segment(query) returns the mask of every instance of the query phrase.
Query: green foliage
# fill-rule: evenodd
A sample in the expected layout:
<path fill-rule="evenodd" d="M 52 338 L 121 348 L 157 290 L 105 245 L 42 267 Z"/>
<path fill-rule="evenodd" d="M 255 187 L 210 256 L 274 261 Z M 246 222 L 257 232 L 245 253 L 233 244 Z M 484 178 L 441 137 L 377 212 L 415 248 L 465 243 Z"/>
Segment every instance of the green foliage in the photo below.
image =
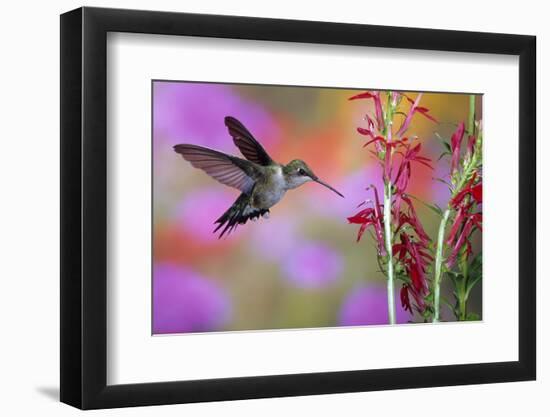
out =
<path fill-rule="evenodd" d="M 453 270 L 446 270 L 445 275 L 451 282 L 453 286 L 453 294 L 455 298 L 455 304 L 453 305 L 446 300 L 443 300 L 444 304 L 448 306 L 455 316 L 460 321 L 472 321 L 479 320 L 479 315 L 474 313 L 467 313 L 467 303 L 472 289 L 482 280 L 482 252 L 473 257 L 470 262 L 464 261 L 459 262 L 461 271 Z"/>
<path fill-rule="evenodd" d="M 443 210 L 436 204 L 430 204 L 424 201 L 419 198 L 409 194 L 408 196 L 422 204 L 440 217 L 443 217 Z"/>
<path fill-rule="evenodd" d="M 466 321 L 478 321 L 480 320 L 480 316 L 476 313 L 471 312 L 473 313 L 468 313 L 466 317 Z"/>

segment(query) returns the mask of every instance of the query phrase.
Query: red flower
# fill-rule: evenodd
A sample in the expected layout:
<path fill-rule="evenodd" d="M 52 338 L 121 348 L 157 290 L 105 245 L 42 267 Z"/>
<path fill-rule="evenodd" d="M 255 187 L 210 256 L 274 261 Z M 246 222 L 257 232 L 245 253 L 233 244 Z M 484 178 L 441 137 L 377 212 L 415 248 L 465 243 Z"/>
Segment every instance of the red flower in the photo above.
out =
<path fill-rule="evenodd" d="M 404 308 L 412 313 L 411 296 L 416 310 L 423 313 L 426 308 L 425 298 L 429 291 L 426 273 L 429 263 L 434 261 L 429 249 L 430 239 L 420 221 L 410 198 L 405 193 L 411 177 L 411 164 L 416 162 L 433 169 L 428 158 L 420 155 L 422 148 L 421 144 L 402 136 L 410 126 L 414 114 L 418 112 L 433 121 L 437 122 L 428 112 L 427 108 L 418 106 L 423 94 L 418 95 L 414 101 L 405 96 L 412 104 L 395 138 L 391 129 L 385 129 L 384 112 L 379 92 L 370 91 L 355 95 L 349 100 L 364 99 L 373 99 L 376 115 L 376 123 L 368 114 L 366 118 L 367 126 L 356 129 L 360 134 L 368 137 L 364 147 L 374 144 L 376 152 L 370 151 L 382 165 L 384 182 L 390 182 L 395 189 L 392 193 L 394 197 L 391 203 L 391 222 L 397 222 L 397 226 L 393 233 L 400 243 L 393 243 L 393 254 L 395 262 L 399 263 L 407 276 L 406 281 L 401 290 L 401 301 Z M 360 225 L 357 237 L 358 242 L 368 228 L 372 227 L 378 246 L 378 256 L 386 256 L 383 217 L 384 206 L 380 203 L 377 189 L 373 187 L 374 201 L 368 201 L 370 205 L 347 220 L 351 223 Z M 401 94 L 393 92 L 388 98 L 394 109 Z M 392 157 L 400 154 L 400 158 Z"/>
<path fill-rule="evenodd" d="M 468 245 L 467 246 L 468 256 L 471 252 L 471 244 L 467 238 L 468 238 L 474 224 L 470 221 L 466 221 L 460 235 L 452 249 L 452 253 L 447 260 L 447 265 L 450 269 L 453 266 L 460 251 L 464 244 Z"/>
<path fill-rule="evenodd" d="M 481 181 L 474 185 L 474 183 L 478 178 L 477 173 L 474 173 L 468 182 L 461 191 L 459 191 L 451 201 L 450 203 L 453 208 L 457 209 L 465 200 L 466 196 L 471 196 L 478 204 L 482 204 L 482 185 Z"/>
<path fill-rule="evenodd" d="M 366 92 L 358 94 L 349 98 L 349 100 L 364 99 L 373 99 L 375 106 L 377 125 L 379 131 L 382 131 L 384 128 L 384 117 L 383 112 L 380 95 L 380 91 L 376 91 L 372 92 Z"/>
<path fill-rule="evenodd" d="M 410 143 L 406 143 L 406 138 L 400 141 L 401 147 L 405 149 L 405 152 L 400 151 L 396 152 L 402 156 L 394 183 L 399 193 L 404 193 L 408 185 L 411 174 L 411 162 L 417 162 L 433 169 L 433 168 L 429 163 L 431 159 L 418 155 L 421 149 L 421 145 L 419 142 L 415 147 Z"/>
<path fill-rule="evenodd" d="M 475 148 L 476 137 L 474 135 L 470 135 L 468 138 L 467 150 L 469 155 L 473 155 Z"/>
<path fill-rule="evenodd" d="M 447 266 L 452 267 L 456 261 L 456 258 L 465 244 L 467 255 L 471 254 L 472 250 L 469 238 L 475 227 L 481 231 L 482 227 L 482 213 L 473 211 L 477 209 L 477 205 L 482 203 L 482 184 L 481 179 L 475 171 L 474 173 L 463 188 L 450 200 L 450 206 L 457 212 L 450 230 L 449 235 L 445 243 L 451 247 L 451 253 L 447 260 Z"/>
<path fill-rule="evenodd" d="M 404 310 L 409 311 L 412 315 L 412 310 L 410 302 L 409 293 L 409 288 L 407 284 L 403 284 L 403 285 L 400 292 L 400 296 L 401 304 Z"/>
<path fill-rule="evenodd" d="M 427 246 L 429 243 L 430 239 L 423 227 L 418 217 L 413 204 L 411 200 L 408 196 L 403 195 L 401 198 L 407 204 L 409 208 L 409 212 L 407 222 L 412 226 L 422 243 Z"/>
<path fill-rule="evenodd" d="M 482 184 L 481 182 L 479 183 L 473 187 L 472 187 L 470 191 L 472 196 L 477 203 L 480 204 L 482 203 Z"/>
<path fill-rule="evenodd" d="M 348 100 L 364 99 L 369 98 L 373 98 L 374 96 L 374 94 L 370 92 L 364 92 L 351 97 Z"/>
<path fill-rule="evenodd" d="M 447 265 L 449 268 L 453 266 L 460 251 L 463 246 L 466 245 L 466 252 L 469 256 L 472 252 L 471 244 L 468 238 L 475 227 L 482 231 L 482 213 L 466 213 L 472 207 L 473 203 L 471 203 L 466 207 L 461 207 L 458 212 L 452 227 L 448 238 L 446 242 L 447 245 L 452 247 L 451 254 L 447 260 Z"/>
<path fill-rule="evenodd" d="M 374 139 L 375 137 L 375 128 L 374 123 L 371 118 L 367 115 L 366 114 L 367 124 L 367 128 L 358 127 L 357 130 L 360 134 L 364 135 L 369 136 Z"/>
<path fill-rule="evenodd" d="M 448 237 L 445 243 L 450 247 L 454 241 L 457 234 L 459 230 L 463 224 L 466 217 L 466 213 L 469 209 L 471 205 L 467 206 L 463 206 L 458 209 L 457 214 L 454 220 Z"/>
<path fill-rule="evenodd" d="M 409 110 L 403 123 L 397 134 L 398 137 L 402 136 L 408 128 L 411 122 L 413 115 L 417 112 L 421 114 L 433 122 L 438 123 L 438 121 L 432 116 L 428 114 L 429 109 L 425 107 L 421 107 L 418 105 L 422 96 L 422 93 L 419 93 L 416 100 L 412 100 L 409 96 L 403 95 L 412 105 Z"/>
<path fill-rule="evenodd" d="M 423 93 L 419 93 L 417 97 L 414 101 L 406 96 L 405 96 L 412 104 L 410 108 L 402 125 L 397 133 L 398 137 L 402 136 L 408 128 L 412 120 L 412 118 L 419 103 Z"/>
<path fill-rule="evenodd" d="M 452 155 L 451 170 L 451 174 L 454 173 L 457 168 L 460 157 L 460 150 L 463 137 L 464 136 L 465 126 L 464 122 L 461 122 L 458 126 L 456 130 L 453 134 L 451 138 L 451 149 Z"/>
<path fill-rule="evenodd" d="M 405 270 L 411 281 L 412 282 L 404 284 L 407 288 L 407 295 L 412 295 L 415 302 L 415 307 L 419 312 L 423 312 L 426 307 L 424 298 L 429 292 L 426 276 L 427 264 L 434 260 L 427 252 L 427 246 L 420 241 L 417 241 L 406 233 L 400 233 L 400 243 L 394 245 L 393 250 L 395 255 L 405 268 Z"/>
<path fill-rule="evenodd" d="M 432 121 L 436 123 L 438 123 L 437 119 L 436 119 L 432 116 L 428 114 L 429 111 L 430 110 L 425 107 L 422 107 L 418 106 L 417 108 L 416 106 L 415 112 L 419 112 L 420 113 L 427 118 Z"/>
<path fill-rule="evenodd" d="M 386 255 L 384 238 L 383 235 L 383 210 L 380 204 L 378 192 L 376 187 L 372 186 L 374 194 L 375 200 L 374 202 L 370 201 L 372 207 L 365 208 L 353 216 L 349 217 L 347 219 L 350 224 L 360 224 L 360 226 L 357 237 L 358 242 L 368 227 L 373 226 L 374 231 L 378 246 L 378 251 L 380 255 L 384 256 Z"/>

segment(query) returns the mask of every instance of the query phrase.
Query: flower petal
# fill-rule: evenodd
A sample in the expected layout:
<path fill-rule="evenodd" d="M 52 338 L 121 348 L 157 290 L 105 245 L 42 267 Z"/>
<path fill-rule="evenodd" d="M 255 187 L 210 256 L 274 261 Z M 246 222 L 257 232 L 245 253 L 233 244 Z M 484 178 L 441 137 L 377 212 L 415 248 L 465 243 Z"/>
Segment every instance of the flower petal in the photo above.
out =
<path fill-rule="evenodd" d="M 374 96 L 372 93 L 368 92 L 364 92 L 353 96 L 347 99 L 349 100 L 364 99 L 373 98 Z"/>
<path fill-rule="evenodd" d="M 418 105 L 422 96 L 422 93 L 419 93 L 415 100 L 413 101 L 408 97 L 406 96 L 407 100 L 410 102 L 412 101 L 412 106 L 411 106 L 407 115 L 402 125 L 397 133 L 397 136 L 400 137 L 403 135 L 408 128 L 410 124 L 416 108 Z"/>
<path fill-rule="evenodd" d="M 460 157 L 460 149 L 462 140 L 464 135 L 465 127 L 464 122 L 461 122 L 458 126 L 456 130 L 453 134 L 451 138 L 451 150 L 452 154 L 451 169 L 451 173 L 454 173 L 456 171 Z"/>

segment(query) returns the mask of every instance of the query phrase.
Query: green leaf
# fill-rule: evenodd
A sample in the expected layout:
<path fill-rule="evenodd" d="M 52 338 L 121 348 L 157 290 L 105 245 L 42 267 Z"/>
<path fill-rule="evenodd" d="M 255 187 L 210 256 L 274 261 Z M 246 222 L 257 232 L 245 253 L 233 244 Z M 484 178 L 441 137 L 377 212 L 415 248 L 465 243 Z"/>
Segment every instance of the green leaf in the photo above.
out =
<path fill-rule="evenodd" d="M 440 182 L 444 184 L 448 187 L 450 191 L 452 191 L 452 187 L 451 186 L 448 182 L 441 178 L 435 178 L 434 176 L 433 180 Z"/>
<path fill-rule="evenodd" d="M 441 217 L 443 217 L 444 213 L 442 208 L 441 208 L 436 204 L 426 204 L 428 208 L 429 208 Z"/>
<path fill-rule="evenodd" d="M 469 278 L 466 286 L 465 293 L 465 297 L 468 298 L 471 291 L 474 287 L 482 278 L 482 252 L 480 252 L 472 259 L 469 265 Z"/>
<path fill-rule="evenodd" d="M 474 276 L 470 275 L 470 279 L 468 281 L 465 293 L 466 300 L 469 296 L 470 292 L 477 283 L 478 282 L 480 281 L 482 277 L 481 273 Z"/>
<path fill-rule="evenodd" d="M 410 197 L 419 202 L 441 217 L 443 217 L 443 210 L 436 204 L 433 205 L 426 202 L 412 195 L 407 195 Z"/>
<path fill-rule="evenodd" d="M 401 111 L 397 111 L 393 114 L 396 115 L 400 115 L 404 117 L 407 117 L 407 114 Z"/>
<path fill-rule="evenodd" d="M 469 269 L 473 275 L 480 274 L 482 273 L 482 252 L 481 252 L 476 255 L 473 258 L 470 263 Z"/>
<path fill-rule="evenodd" d="M 444 151 L 446 152 L 441 153 L 437 160 L 438 161 L 440 161 L 443 157 L 447 156 L 451 156 L 452 154 L 450 152 Z"/>
<path fill-rule="evenodd" d="M 427 309 L 425 309 L 422 314 L 422 315 L 425 320 L 428 320 L 432 318 L 432 312 Z"/>
<path fill-rule="evenodd" d="M 466 317 L 466 321 L 478 321 L 480 320 L 480 316 L 476 313 L 470 312 L 472 313 L 468 313 Z"/>
<path fill-rule="evenodd" d="M 425 301 L 429 304 L 433 304 L 434 300 L 434 296 L 433 292 L 429 292 L 424 298 Z"/>
<path fill-rule="evenodd" d="M 435 134 L 436 138 L 440 141 L 442 145 L 446 150 L 447 152 L 452 153 L 451 151 L 451 147 L 448 139 L 444 138 L 438 133 L 436 132 Z"/>
<path fill-rule="evenodd" d="M 463 278 L 461 274 L 451 271 L 447 271 L 446 275 L 447 275 L 453 284 L 453 286 L 455 289 L 459 287 L 460 282 L 462 279 Z"/>
<path fill-rule="evenodd" d="M 446 298 L 442 297 L 440 297 L 440 299 L 442 302 L 444 304 L 454 313 L 455 308 Z"/>

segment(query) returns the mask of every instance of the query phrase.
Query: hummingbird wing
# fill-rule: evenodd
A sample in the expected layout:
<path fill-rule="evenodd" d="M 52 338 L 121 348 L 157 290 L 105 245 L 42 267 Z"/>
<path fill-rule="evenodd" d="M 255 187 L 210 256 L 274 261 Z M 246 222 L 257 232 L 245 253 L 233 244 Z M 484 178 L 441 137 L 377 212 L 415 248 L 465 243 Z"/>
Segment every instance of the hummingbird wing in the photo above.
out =
<path fill-rule="evenodd" d="M 259 174 L 257 166 L 250 162 L 243 159 L 231 156 L 218 151 L 196 145 L 186 144 L 179 144 L 174 146 L 174 150 L 195 167 L 204 171 L 210 176 L 225 185 L 236 188 L 248 194 L 253 187 Z"/>
<path fill-rule="evenodd" d="M 231 116 L 227 116 L 225 119 L 225 123 L 234 142 L 246 159 L 260 165 L 265 166 L 273 164 L 274 162 L 262 146 L 246 128 L 241 122 Z"/>

